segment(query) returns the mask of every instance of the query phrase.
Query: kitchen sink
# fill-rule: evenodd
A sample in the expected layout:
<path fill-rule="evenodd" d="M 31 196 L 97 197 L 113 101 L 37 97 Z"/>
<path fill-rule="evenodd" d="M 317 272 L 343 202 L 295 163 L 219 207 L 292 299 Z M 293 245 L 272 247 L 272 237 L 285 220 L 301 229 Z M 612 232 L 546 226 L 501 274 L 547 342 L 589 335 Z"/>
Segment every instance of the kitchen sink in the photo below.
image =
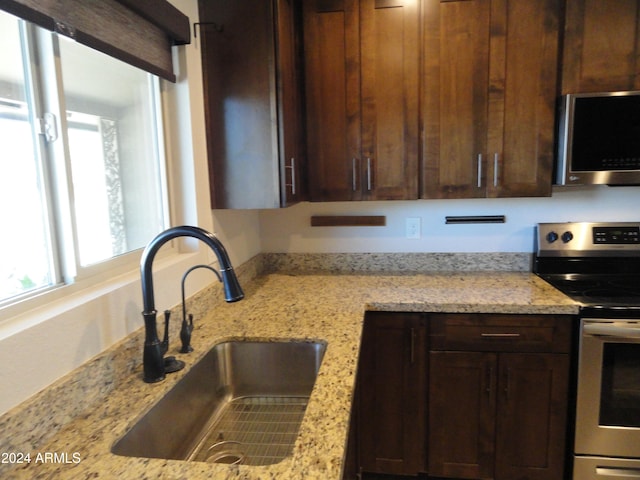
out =
<path fill-rule="evenodd" d="M 153 407 L 112 447 L 112 453 L 125 456 L 253 465 L 266 465 L 278 463 L 291 454 L 327 344 L 320 341 L 230 341 L 216 345 Z"/>

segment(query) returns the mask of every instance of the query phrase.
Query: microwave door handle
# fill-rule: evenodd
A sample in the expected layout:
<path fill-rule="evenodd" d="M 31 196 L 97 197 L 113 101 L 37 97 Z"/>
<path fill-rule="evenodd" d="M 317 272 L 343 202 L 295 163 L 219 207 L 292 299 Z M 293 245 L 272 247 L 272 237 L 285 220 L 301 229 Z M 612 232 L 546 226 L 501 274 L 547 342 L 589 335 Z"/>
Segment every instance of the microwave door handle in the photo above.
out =
<path fill-rule="evenodd" d="M 603 477 L 606 479 L 620 478 L 622 477 L 627 479 L 632 478 L 640 478 L 640 468 L 616 467 L 596 467 L 596 474 L 598 478 Z"/>
<path fill-rule="evenodd" d="M 640 328 L 627 328 L 618 326 L 604 325 L 595 325 L 584 325 L 583 330 L 585 334 L 596 336 L 609 336 L 621 338 L 640 338 Z"/>

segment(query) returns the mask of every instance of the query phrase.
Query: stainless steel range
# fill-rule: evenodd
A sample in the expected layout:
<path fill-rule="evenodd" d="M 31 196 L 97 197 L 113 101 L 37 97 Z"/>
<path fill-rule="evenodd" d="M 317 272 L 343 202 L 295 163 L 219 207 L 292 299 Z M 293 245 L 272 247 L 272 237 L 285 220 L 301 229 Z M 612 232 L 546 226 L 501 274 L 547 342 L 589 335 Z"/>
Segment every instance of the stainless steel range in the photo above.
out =
<path fill-rule="evenodd" d="M 581 304 L 576 423 L 573 480 L 605 480 L 640 479 L 640 223 L 569 223 L 539 224 L 537 231 L 537 250 L 533 270 L 541 277 Z"/>

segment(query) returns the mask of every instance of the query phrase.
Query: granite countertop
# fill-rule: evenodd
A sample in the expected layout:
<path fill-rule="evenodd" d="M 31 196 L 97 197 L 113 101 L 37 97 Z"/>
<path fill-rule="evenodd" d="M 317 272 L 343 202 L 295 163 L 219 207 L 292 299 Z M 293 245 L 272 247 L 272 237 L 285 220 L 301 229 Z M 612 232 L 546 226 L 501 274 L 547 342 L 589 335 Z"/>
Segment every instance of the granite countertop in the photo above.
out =
<path fill-rule="evenodd" d="M 56 423 L 56 433 L 44 443 L 31 448 L 31 463 L 0 472 L 2 478 L 34 478 L 205 479 L 272 479 L 339 480 L 342 474 L 364 310 L 538 314 L 576 314 L 579 306 L 533 274 L 522 272 L 443 272 L 431 274 L 403 275 L 344 275 L 314 274 L 302 275 L 278 273 L 259 276 L 245 285 L 245 301 L 225 305 L 216 284 L 199 306 L 208 313 L 196 317 L 192 343 L 196 351 L 188 355 L 176 354 L 187 363 L 187 368 L 158 384 L 148 385 L 141 381 L 141 365 L 130 363 L 141 356 L 140 334 L 115 346 L 105 358 L 89 362 L 83 377 L 77 372 L 59 382 L 55 388 L 69 397 L 59 403 L 67 406 L 76 399 L 86 407 L 75 413 L 56 414 L 55 409 L 64 407 L 50 404 L 52 396 L 31 398 L 0 424 L 4 435 L 13 438 L 13 444 L 2 448 L 24 453 L 34 442 L 26 434 Z M 232 339 L 317 339 L 326 341 L 328 345 L 292 456 L 277 464 L 269 466 L 238 466 L 116 456 L 110 452 L 111 445 L 120 437 L 215 344 Z M 46 452 L 58 453 L 57 462 L 34 462 L 36 455 Z M 180 343 L 173 331 L 171 355 Z M 50 410 L 43 420 L 33 420 L 44 410 Z M 125 372 L 129 364 L 129 373 L 118 373 L 120 366 Z"/>

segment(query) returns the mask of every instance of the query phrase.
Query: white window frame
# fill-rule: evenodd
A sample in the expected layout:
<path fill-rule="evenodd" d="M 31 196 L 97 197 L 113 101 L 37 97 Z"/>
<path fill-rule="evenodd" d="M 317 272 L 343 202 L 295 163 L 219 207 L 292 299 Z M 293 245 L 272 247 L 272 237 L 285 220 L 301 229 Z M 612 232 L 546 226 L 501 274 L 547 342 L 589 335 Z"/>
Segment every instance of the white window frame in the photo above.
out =
<path fill-rule="evenodd" d="M 37 139 L 34 143 L 34 147 L 40 157 L 39 165 L 44 172 L 44 188 L 48 206 L 48 219 L 53 255 L 53 270 L 55 278 L 52 285 L 31 291 L 0 301 L 0 329 L 21 330 L 38 321 L 36 316 L 27 323 L 19 325 L 20 317 L 45 308 L 52 303 L 95 287 L 103 294 L 106 287 L 108 290 L 118 288 L 118 277 L 138 275 L 139 270 L 140 248 L 89 266 L 80 266 L 76 232 L 70 195 L 72 191 L 66 122 L 66 111 L 63 91 L 57 80 L 42 82 L 34 79 L 33 69 L 41 70 L 41 76 L 50 79 L 62 78 L 57 35 L 40 28 L 28 22 L 21 21 L 21 35 L 26 51 L 26 93 L 33 105 L 35 118 L 42 118 L 44 111 L 54 113 L 59 141 L 46 142 L 43 134 L 36 133 Z M 171 188 L 167 173 L 171 168 L 170 159 L 167 154 L 167 135 L 164 126 L 167 105 L 162 90 L 162 82 L 158 77 L 150 76 L 154 89 L 150 89 L 154 106 L 156 123 L 154 131 L 156 152 L 159 164 L 158 179 L 163 185 L 161 196 L 165 225 L 170 226 L 170 206 Z M 160 251 L 158 257 L 165 258 L 180 253 L 177 245 L 172 241 Z M 36 55 L 36 43 L 38 51 L 54 52 L 52 54 Z M 39 57 L 39 64 L 35 64 L 35 57 Z M 54 167 L 48 162 L 55 162 Z"/>

